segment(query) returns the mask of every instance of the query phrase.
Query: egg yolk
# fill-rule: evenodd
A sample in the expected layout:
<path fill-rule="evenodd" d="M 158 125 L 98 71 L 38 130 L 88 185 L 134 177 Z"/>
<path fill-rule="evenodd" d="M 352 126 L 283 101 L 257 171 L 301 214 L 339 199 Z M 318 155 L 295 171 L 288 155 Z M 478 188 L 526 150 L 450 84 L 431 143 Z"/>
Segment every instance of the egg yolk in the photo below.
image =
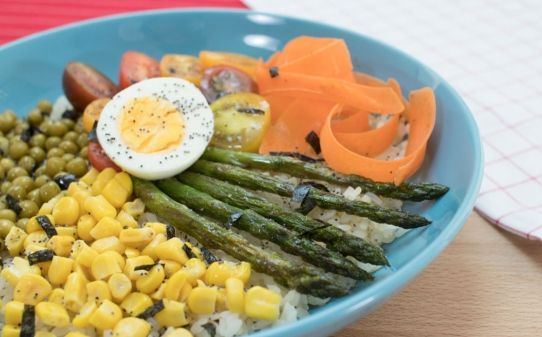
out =
<path fill-rule="evenodd" d="M 178 146 L 181 142 L 184 136 L 184 121 L 181 113 L 171 102 L 157 97 L 137 97 L 125 104 L 121 112 L 119 125 L 121 138 L 133 151 L 144 153 L 152 153 L 167 150 Z"/>

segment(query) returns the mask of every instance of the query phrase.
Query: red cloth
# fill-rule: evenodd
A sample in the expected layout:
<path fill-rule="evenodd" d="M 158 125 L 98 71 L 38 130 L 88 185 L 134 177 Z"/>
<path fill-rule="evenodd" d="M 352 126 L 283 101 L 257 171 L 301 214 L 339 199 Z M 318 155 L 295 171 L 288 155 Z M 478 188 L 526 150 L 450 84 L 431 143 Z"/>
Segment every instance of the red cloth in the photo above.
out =
<path fill-rule="evenodd" d="M 14 0 L 0 0 L 0 45 L 32 33 L 69 23 L 91 18 L 125 12 L 153 9 L 189 7 L 216 7 L 247 8 L 240 0 L 119 0 Z"/>

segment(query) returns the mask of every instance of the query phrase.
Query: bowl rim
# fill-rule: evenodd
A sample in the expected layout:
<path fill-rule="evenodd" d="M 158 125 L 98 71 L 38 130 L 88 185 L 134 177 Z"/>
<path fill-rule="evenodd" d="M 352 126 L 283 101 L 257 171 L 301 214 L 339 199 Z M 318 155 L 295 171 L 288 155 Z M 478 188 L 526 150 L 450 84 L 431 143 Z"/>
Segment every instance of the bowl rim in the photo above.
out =
<path fill-rule="evenodd" d="M 472 174 L 472 183 L 468 187 L 458 209 L 440 234 L 412 259 L 400 268 L 395 270 L 393 274 L 375 283 L 370 287 L 359 292 L 346 295 L 340 303 L 335 303 L 318 311 L 300 319 L 294 323 L 266 329 L 247 335 L 253 337 L 290 336 L 317 330 L 336 320 L 337 316 L 356 311 L 373 302 L 379 304 L 396 293 L 431 263 L 455 237 L 461 229 L 473 209 L 474 203 L 481 185 L 483 173 L 483 154 L 480 135 L 477 125 L 471 111 L 455 89 L 441 76 L 423 63 L 407 53 L 393 46 L 362 33 L 332 25 L 296 17 L 246 9 L 237 9 L 217 7 L 191 7 L 189 8 L 172 8 L 137 11 L 96 17 L 51 28 L 17 39 L 0 46 L 0 58 L 3 51 L 21 44 L 27 43 L 45 36 L 76 28 L 129 18 L 144 17 L 166 14 L 209 14 L 213 13 L 231 15 L 264 15 L 290 21 L 296 21 L 302 24 L 318 25 L 325 28 L 358 36 L 380 46 L 391 50 L 409 61 L 417 64 L 430 74 L 439 80 L 439 84 L 445 87 L 449 92 L 452 100 L 456 101 L 463 113 L 468 126 L 468 133 L 475 139 L 473 151 L 474 157 L 474 170 Z"/>

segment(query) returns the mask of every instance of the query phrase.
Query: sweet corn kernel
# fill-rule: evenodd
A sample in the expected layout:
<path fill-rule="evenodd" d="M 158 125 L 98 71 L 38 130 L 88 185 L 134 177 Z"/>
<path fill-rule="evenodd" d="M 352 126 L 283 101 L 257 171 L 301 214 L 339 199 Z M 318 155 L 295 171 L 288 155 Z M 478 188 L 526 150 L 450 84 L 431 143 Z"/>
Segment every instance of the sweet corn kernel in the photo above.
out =
<path fill-rule="evenodd" d="M 164 298 L 164 292 L 166 285 L 165 283 L 162 283 L 156 291 L 150 295 L 152 299 L 157 300 L 159 300 Z"/>
<path fill-rule="evenodd" d="M 116 236 L 109 236 L 111 237 L 106 237 L 95 241 L 91 244 L 91 248 L 95 249 L 97 252 L 101 253 L 107 251 L 115 251 L 119 253 L 119 254 L 123 254 L 125 249 L 125 247 Z"/>
<path fill-rule="evenodd" d="M 158 222 L 149 222 L 145 223 L 144 227 L 147 227 L 153 229 L 155 233 L 159 233 L 165 235 L 167 234 L 167 227 L 165 224 Z"/>
<path fill-rule="evenodd" d="M 18 282 L 14 289 L 13 296 L 15 301 L 23 302 L 24 304 L 35 305 L 45 299 L 49 295 L 52 290 L 51 286 L 47 280 L 39 275 L 31 273 L 26 273 L 20 277 Z"/>
<path fill-rule="evenodd" d="M 130 196 L 127 190 L 123 188 L 119 181 L 115 179 L 110 179 L 104 187 L 101 193 L 114 207 L 118 208 L 122 207 L 125 202 L 127 201 Z"/>
<path fill-rule="evenodd" d="M 37 220 L 36 221 L 37 216 L 33 216 L 35 217 L 30 218 L 26 225 L 26 227 L 25 229 L 27 233 L 32 233 L 38 231 L 42 231 L 43 229 L 39 224 Z M 54 217 L 51 215 L 46 215 L 52 225 L 56 224 L 55 223 Z"/>
<path fill-rule="evenodd" d="M 90 325 L 89 320 L 90 318 L 97 308 L 97 303 L 91 300 L 87 302 L 81 307 L 81 308 L 79 313 L 74 317 L 72 321 L 72 325 L 78 328 L 82 328 L 89 327 Z"/>
<path fill-rule="evenodd" d="M 79 181 L 73 182 L 68 186 L 67 193 L 68 196 L 72 196 L 72 198 L 74 194 L 80 191 L 86 191 L 89 189 L 89 185 L 88 185 L 80 180 Z"/>
<path fill-rule="evenodd" d="M 130 215 L 135 218 L 142 214 L 145 210 L 145 206 L 143 202 L 139 199 L 136 199 L 131 202 L 127 202 L 122 206 L 122 210 L 123 210 Z"/>
<path fill-rule="evenodd" d="M 62 193 L 54 197 L 47 202 L 43 204 L 38 212 L 38 215 L 47 215 L 52 214 L 52 212 L 53 208 L 58 201 L 62 196 L 63 195 Z"/>
<path fill-rule="evenodd" d="M 195 287 L 190 293 L 188 297 L 187 303 L 189 308 L 192 313 L 197 314 L 212 314 L 215 310 L 215 306 L 217 298 L 218 293 L 217 288 L 211 287 Z"/>
<path fill-rule="evenodd" d="M 92 276 L 90 268 L 83 266 L 79 264 L 75 263 L 73 267 L 73 272 L 77 272 L 81 274 L 84 278 L 87 283 L 91 278 L 92 280 Z"/>
<path fill-rule="evenodd" d="M 188 257 L 182 248 L 183 247 L 183 243 L 179 238 L 175 237 L 157 245 L 155 249 L 155 253 L 159 259 L 171 260 L 175 261 L 184 265 L 188 261 Z"/>
<path fill-rule="evenodd" d="M 85 214 L 80 217 L 77 223 L 77 233 L 80 238 L 86 241 L 91 241 L 94 239 L 91 235 L 90 233 L 96 224 L 96 220 L 90 215 L 89 214 Z"/>
<path fill-rule="evenodd" d="M 56 255 L 66 257 L 70 255 L 73 243 L 76 242 L 74 238 L 70 236 L 54 235 L 47 243 L 47 248 L 53 250 Z"/>
<path fill-rule="evenodd" d="M 179 296 L 179 301 L 184 302 L 187 300 L 189 295 L 193 288 L 191 284 L 187 282 L 186 282 L 182 288 L 180 293 Z"/>
<path fill-rule="evenodd" d="M 144 265 L 149 265 L 154 263 L 154 260 L 148 256 L 144 255 L 141 255 L 136 257 L 126 259 L 126 263 L 124 269 L 124 273 L 128 276 L 130 280 L 135 281 L 147 272 L 143 270 L 135 270 L 136 267 Z"/>
<path fill-rule="evenodd" d="M 49 282 L 53 285 L 59 285 L 64 284 L 68 276 L 71 272 L 73 265 L 73 261 L 72 259 L 60 256 L 54 256 L 51 262 L 51 266 L 49 268 L 48 272 L 48 276 Z"/>
<path fill-rule="evenodd" d="M 83 241 L 79 240 L 77 240 L 84 243 L 75 256 L 75 261 L 79 264 L 86 267 L 91 267 L 94 260 L 99 254 L 97 251 L 87 245 Z"/>
<path fill-rule="evenodd" d="M 72 272 L 68 277 L 64 286 L 64 299 L 65 307 L 69 310 L 73 312 L 78 312 L 86 301 L 87 297 L 86 287 L 87 281 L 84 275 L 79 272 Z"/>
<path fill-rule="evenodd" d="M 26 246 L 23 252 L 23 255 L 27 256 L 30 254 L 37 252 L 37 251 L 46 250 L 47 248 L 43 246 L 33 244 L 29 244 L 31 245 Z"/>
<path fill-rule="evenodd" d="M 23 246 L 26 248 L 27 246 L 31 245 L 46 246 L 49 239 L 45 232 L 43 230 L 39 230 L 28 234 L 24 240 Z M 8 240 L 7 236 L 5 240 L 6 246 L 8 245 Z"/>
<path fill-rule="evenodd" d="M 112 337 L 147 337 L 151 329 L 151 325 L 147 322 L 145 320 L 133 317 L 128 317 L 120 320 L 114 327 Z"/>
<path fill-rule="evenodd" d="M 163 337 L 193 337 L 192 333 L 189 331 L 183 328 L 176 328 L 178 329 L 171 330 L 166 333 Z"/>
<path fill-rule="evenodd" d="M 272 321 L 278 319 L 280 311 L 279 310 L 281 299 L 280 295 L 262 287 L 258 286 L 254 286 L 248 290 L 245 296 L 245 302 L 244 309 L 247 316 L 254 319 L 263 320 L 268 320 Z"/>
<path fill-rule="evenodd" d="M 181 292 L 185 283 L 187 283 L 187 274 L 184 270 L 180 270 L 175 273 L 166 281 L 163 296 L 168 299 L 175 300 L 179 300 Z"/>
<path fill-rule="evenodd" d="M 40 330 L 35 333 L 34 337 L 56 337 L 56 335 L 48 331 L 44 331 Z"/>
<path fill-rule="evenodd" d="M 116 261 L 121 269 L 122 270 L 125 266 L 126 261 L 122 255 L 115 251 L 108 251 L 101 253 L 101 254 Z"/>
<path fill-rule="evenodd" d="M 238 264 L 232 262 L 226 261 L 222 261 L 218 262 L 214 262 L 207 268 L 204 279 L 205 283 L 212 285 L 224 286 L 226 279 L 233 277 L 237 278 L 246 283 L 250 277 L 251 272 L 251 268 L 250 264 L 246 262 L 242 262 Z"/>
<path fill-rule="evenodd" d="M 80 178 L 80 180 L 89 186 L 91 186 L 97 177 L 99 173 L 100 172 L 93 167 L 91 167 L 91 168 L 84 176 Z"/>
<path fill-rule="evenodd" d="M 124 229 L 125 228 L 127 227 L 132 228 L 138 228 L 138 224 L 136 220 L 129 214 L 123 210 L 120 210 L 117 215 L 116 220 L 120 222 Z"/>
<path fill-rule="evenodd" d="M 224 288 L 218 288 L 217 298 L 215 306 L 215 310 L 218 312 L 224 311 L 227 310 L 226 301 L 226 292 Z"/>
<path fill-rule="evenodd" d="M 111 255 L 107 253 L 102 253 L 97 256 L 93 261 L 91 267 L 91 272 L 94 279 L 99 280 L 106 279 L 115 273 L 121 273 L 122 269 L 116 259 L 111 257 Z"/>
<path fill-rule="evenodd" d="M 15 256 L 19 255 L 23 248 L 27 237 L 27 235 L 24 230 L 20 229 L 19 227 L 13 226 L 9 231 L 5 239 L 5 245 L 9 252 L 11 256 Z"/>
<path fill-rule="evenodd" d="M 102 280 L 97 280 L 99 281 L 94 281 L 87 283 L 86 288 L 88 301 L 93 301 L 97 303 L 97 304 L 101 304 L 104 300 L 111 300 L 112 298 L 110 290 L 108 284 Z"/>
<path fill-rule="evenodd" d="M 129 315 L 132 316 L 137 316 L 144 311 L 153 304 L 152 299 L 146 294 L 141 293 L 137 292 L 134 292 L 127 295 L 119 306 Z"/>
<path fill-rule="evenodd" d="M 66 226 L 58 226 L 54 228 L 57 230 L 57 235 L 62 236 L 69 236 L 75 239 L 77 239 L 77 227 L 75 226 L 68 227 Z"/>
<path fill-rule="evenodd" d="M 48 298 L 48 301 L 54 303 L 64 306 L 64 296 L 65 292 L 63 288 L 56 288 L 54 289 L 53 289 Z"/>
<path fill-rule="evenodd" d="M 61 198 L 55 205 L 52 210 L 52 214 L 55 220 L 55 224 L 59 224 L 71 226 L 75 225 L 79 217 L 79 204 L 75 198 L 68 196 L 66 196 Z"/>
<path fill-rule="evenodd" d="M 176 272 L 181 269 L 181 265 L 178 262 L 169 260 L 159 260 L 158 263 L 163 265 L 166 277 L 168 277 L 172 275 Z"/>
<path fill-rule="evenodd" d="M 112 168 L 106 168 L 100 172 L 99 173 L 94 181 L 92 182 L 91 189 L 93 195 L 97 195 L 101 193 L 103 189 L 110 180 L 116 175 L 116 171 Z"/>
<path fill-rule="evenodd" d="M 5 325 L 2 329 L 2 337 L 19 337 L 20 335 L 20 328 L 17 326 L 9 325 Z"/>
<path fill-rule="evenodd" d="M 105 216 L 98 221 L 95 226 L 91 229 L 90 234 L 94 239 L 99 239 L 112 236 L 118 236 L 122 229 L 121 223 L 113 218 Z"/>
<path fill-rule="evenodd" d="M 242 314 L 244 310 L 244 284 L 240 279 L 236 278 L 228 278 L 225 283 L 226 299 L 226 306 L 228 310 L 235 313 Z"/>
<path fill-rule="evenodd" d="M 150 256 L 153 260 L 157 260 L 159 258 L 158 257 L 155 250 L 158 245 L 167 241 L 166 235 L 158 233 L 154 237 L 150 243 L 143 249 L 141 253 L 144 255 L 146 255 Z"/>
<path fill-rule="evenodd" d="M 103 330 L 112 329 L 122 318 L 122 312 L 119 306 L 112 302 L 108 300 L 104 300 L 92 314 L 90 317 L 89 322 L 90 324 L 98 329 Z"/>
<path fill-rule="evenodd" d="M 119 272 L 112 275 L 111 276 L 108 281 L 108 286 L 114 301 L 118 303 L 122 301 L 132 290 L 132 283 L 130 279 L 123 273 Z"/>
<path fill-rule="evenodd" d="M 204 262 L 203 261 L 196 258 L 192 258 L 187 261 L 185 265 L 182 269 L 183 270 L 187 273 L 187 280 L 190 284 L 195 285 L 197 284 L 197 280 L 203 277 L 206 273 L 206 266 Z"/>
<path fill-rule="evenodd" d="M 70 318 L 67 312 L 64 307 L 55 303 L 49 302 L 41 302 L 36 305 L 35 310 L 37 317 L 45 324 L 54 327 L 64 327 L 70 324 Z"/>
<path fill-rule="evenodd" d="M 30 265 L 27 259 L 16 256 L 12 261 L 12 265 L 1 270 L 0 275 L 13 287 L 15 287 L 19 281 L 20 277 L 28 273 L 37 274 L 35 275 L 40 275 L 41 273 L 39 266 L 35 265 Z"/>
<path fill-rule="evenodd" d="M 196 246 L 191 244 L 191 243 L 187 241 L 183 243 L 190 248 L 193 254 L 196 255 L 195 257 L 201 260 L 203 260 L 203 256 L 200 249 Z"/>
<path fill-rule="evenodd" d="M 159 312 L 154 316 L 159 325 L 163 327 L 177 327 L 182 326 L 188 324 L 185 313 L 185 304 L 177 301 L 165 299 L 163 300 L 164 304 L 164 309 Z"/>
<path fill-rule="evenodd" d="M 4 313 L 4 318 L 5 324 L 12 325 L 17 325 L 21 324 L 23 312 L 24 310 L 24 303 L 16 301 L 11 301 L 7 303 L 6 303 L 3 309 Z"/>
<path fill-rule="evenodd" d="M 124 255 L 128 258 L 130 258 L 138 256 L 141 254 L 139 250 L 134 248 L 128 247 L 125 250 Z"/>
<path fill-rule="evenodd" d="M 65 335 L 65 337 L 89 337 L 89 336 L 80 332 L 72 331 Z"/>
<path fill-rule="evenodd" d="M 79 205 L 79 215 L 81 216 L 88 213 L 84 206 L 86 199 L 92 196 L 92 193 L 88 190 L 83 190 L 75 193 L 72 197 L 77 200 L 77 201 Z"/>
<path fill-rule="evenodd" d="M 128 173 L 124 172 L 120 172 L 115 175 L 114 179 L 128 192 L 128 195 L 131 195 L 133 191 L 133 188 L 131 176 Z"/>
<path fill-rule="evenodd" d="M 144 248 L 147 244 L 151 242 L 154 237 L 155 233 L 153 229 L 149 228 L 129 228 L 120 230 L 119 239 L 125 246 L 136 248 Z"/>
<path fill-rule="evenodd" d="M 148 273 L 138 278 L 136 282 L 136 287 L 140 292 L 148 294 L 155 292 L 158 288 L 164 279 L 165 278 L 165 274 L 163 266 L 157 263 Z"/>
<path fill-rule="evenodd" d="M 117 214 L 116 210 L 101 194 L 96 196 L 90 197 L 85 200 L 84 206 L 85 210 L 91 214 L 97 222 L 103 218 L 107 216 L 113 218 L 115 218 Z"/>

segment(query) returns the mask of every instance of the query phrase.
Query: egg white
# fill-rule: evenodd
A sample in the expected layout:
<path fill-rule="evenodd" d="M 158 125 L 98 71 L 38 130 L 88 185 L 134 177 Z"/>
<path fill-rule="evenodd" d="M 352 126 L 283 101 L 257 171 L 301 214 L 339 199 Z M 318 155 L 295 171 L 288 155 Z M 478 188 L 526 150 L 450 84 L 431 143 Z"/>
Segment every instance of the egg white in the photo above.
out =
<path fill-rule="evenodd" d="M 104 108 L 100 116 L 97 126 L 97 134 L 99 142 L 108 156 L 121 168 L 134 176 L 150 180 L 160 179 L 173 176 L 185 170 L 195 162 L 203 153 L 212 137 L 214 128 L 214 121 L 213 114 L 204 96 L 194 84 L 185 80 L 177 78 L 153 78 L 136 83 L 116 94 Z M 172 149 L 151 153 L 143 153 L 132 150 L 122 139 L 119 124 L 124 105 L 136 98 L 145 96 L 157 97 L 167 100 L 175 106 L 182 115 L 185 125 L 183 138 L 180 144 Z"/>

